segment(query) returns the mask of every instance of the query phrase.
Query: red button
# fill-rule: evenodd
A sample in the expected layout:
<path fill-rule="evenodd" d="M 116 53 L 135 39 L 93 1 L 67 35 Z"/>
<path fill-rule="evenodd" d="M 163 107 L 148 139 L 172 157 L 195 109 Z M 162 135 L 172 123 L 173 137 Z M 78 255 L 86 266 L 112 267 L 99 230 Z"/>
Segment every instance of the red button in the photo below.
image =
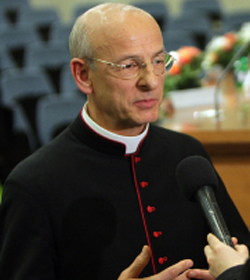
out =
<path fill-rule="evenodd" d="M 162 232 L 160 231 L 154 231 L 153 234 L 154 237 L 157 238 L 162 235 Z"/>
<path fill-rule="evenodd" d="M 140 182 L 141 187 L 144 188 L 148 186 L 148 183 L 144 181 L 142 182 Z"/>
<path fill-rule="evenodd" d="M 150 213 L 154 212 L 156 209 L 155 207 L 151 206 L 147 206 L 147 211 Z"/>
<path fill-rule="evenodd" d="M 142 160 L 141 159 L 140 157 L 139 157 L 135 157 L 135 163 L 136 163 Z"/>
<path fill-rule="evenodd" d="M 167 257 L 163 257 L 158 259 L 159 264 L 161 264 L 161 266 L 164 262 L 168 261 L 168 258 Z"/>

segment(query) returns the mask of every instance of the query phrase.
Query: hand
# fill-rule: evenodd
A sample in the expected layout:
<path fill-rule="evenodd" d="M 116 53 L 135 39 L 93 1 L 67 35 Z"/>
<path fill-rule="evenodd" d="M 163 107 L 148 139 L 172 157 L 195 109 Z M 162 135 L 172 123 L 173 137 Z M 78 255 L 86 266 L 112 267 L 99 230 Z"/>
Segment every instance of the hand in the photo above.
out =
<path fill-rule="evenodd" d="M 235 246 L 235 250 L 229 246 L 221 242 L 217 237 L 210 233 L 211 234 L 208 234 L 207 238 L 209 245 L 206 246 L 204 250 L 209 266 L 209 271 L 213 276 L 217 277 L 223 272 L 231 267 L 242 264 L 244 264 L 249 256 L 248 249 L 245 245 L 237 245 L 237 240 L 236 238 L 232 238 L 232 240 Z"/>
<path fill-rule="evenodd" d="M 187 274 L 188 279 L 192 279 L 209 280 L 215 280 L 214 276 L 212 276 L 208 270 L 202 269 L 192 269 L 188 271 Z"/>
<path fill-rule="evenodd" d="M 147 280 L 189 280 L 189 279 L 186 274 L 188 273 L 187 269 L 189 269 L 193 264 L 192 260 L 183 260 L 153 276 L 148 277 L 142 279 Z M 142 251 L 136 258 L 132 264 L 120 274 L 118 280 L 127 280 L 138 279 L 138 278 L 140 274 L 148 263 L 150 259 L 150 250 L 148 246 L 144 246 Z"/>

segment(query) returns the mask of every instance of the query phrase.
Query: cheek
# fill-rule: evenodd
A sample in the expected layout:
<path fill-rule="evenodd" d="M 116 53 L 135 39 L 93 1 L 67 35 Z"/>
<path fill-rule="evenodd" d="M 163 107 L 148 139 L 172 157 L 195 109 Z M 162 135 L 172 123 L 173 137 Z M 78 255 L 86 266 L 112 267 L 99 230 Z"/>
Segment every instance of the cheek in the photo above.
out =
<path fill-rule="evenodd" d="M 134 98 L 135 100 L 136 94 L 136 85 L 130 81 L 122 80 L 118 80 L 111 82 L 109 85 L 109 89 L 111 97 L 112 98 L 118 103 L 120 103 L 124 105 L 133 103 Z"/>

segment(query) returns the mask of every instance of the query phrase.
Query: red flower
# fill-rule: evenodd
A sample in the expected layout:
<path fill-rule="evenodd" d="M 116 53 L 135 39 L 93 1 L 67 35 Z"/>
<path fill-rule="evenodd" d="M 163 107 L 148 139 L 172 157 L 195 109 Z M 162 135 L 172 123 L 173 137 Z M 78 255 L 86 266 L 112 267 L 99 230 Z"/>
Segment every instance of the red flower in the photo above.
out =
<path fill-rule="evenodd" d="M 182 71 L 182 69 L 179 63 L 177 62 L 176 61 L 168 72 L 168 75 L 174 76 L 180 74 Z"/>
<path fill-rule="evenodd" d="M 186 46 L 184 47 L 183 47 L 178 50 L 179 58 L 179 63 L 183 65 L 190 63 L 194 58 L 200 55 L 201 51 L 201 50 L 195 47 L 191 46 Z"/>

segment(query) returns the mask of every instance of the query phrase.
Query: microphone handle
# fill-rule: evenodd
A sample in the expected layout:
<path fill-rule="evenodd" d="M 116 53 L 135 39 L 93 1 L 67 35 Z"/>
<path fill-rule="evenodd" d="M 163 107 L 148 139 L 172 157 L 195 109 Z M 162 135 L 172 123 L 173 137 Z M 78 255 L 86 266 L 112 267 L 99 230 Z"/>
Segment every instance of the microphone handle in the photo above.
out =
<path fill-rule="evenodd" d="M 208 186 L 206 186 L 199 189 L 198 190 L 195 195 L 196 195 L 196 200 L 198 201 L 202 208 L 205 214 L 207 220 L 214 235 L 218 237 L 222 242 L 232 247 L 233 248 L 235 248 L 233 243 L 231 239 L 231 236 L 225 222 L 218 205 L 213 191 L 212 187 Z"/>

